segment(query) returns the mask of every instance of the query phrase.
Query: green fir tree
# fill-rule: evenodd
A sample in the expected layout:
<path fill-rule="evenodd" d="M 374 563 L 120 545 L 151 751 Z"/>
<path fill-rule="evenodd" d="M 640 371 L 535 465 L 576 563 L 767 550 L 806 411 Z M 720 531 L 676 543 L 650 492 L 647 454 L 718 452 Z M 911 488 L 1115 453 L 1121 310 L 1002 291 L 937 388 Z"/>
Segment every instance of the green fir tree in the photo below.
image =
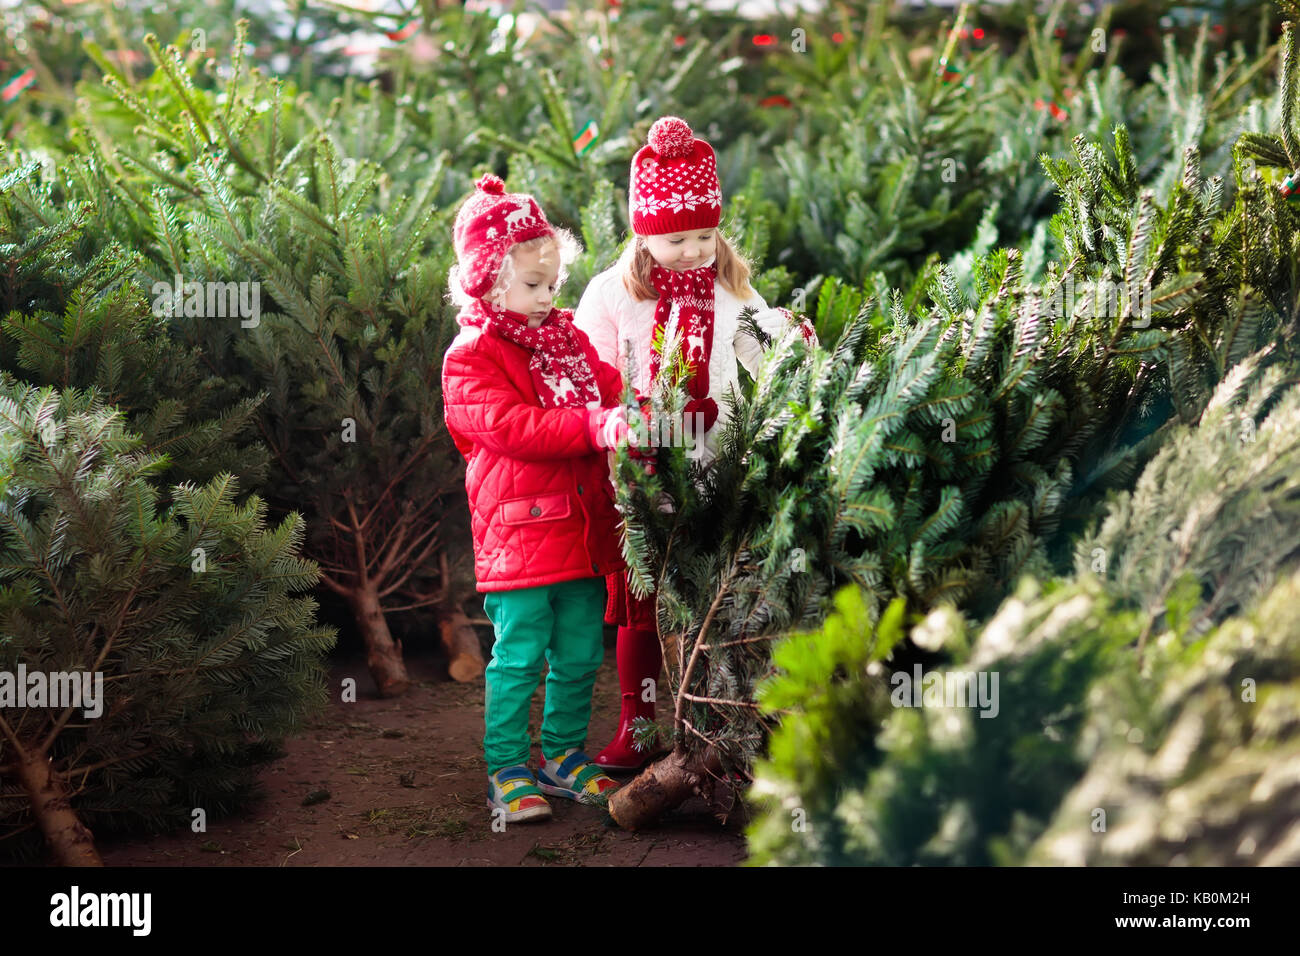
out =
<path fill-rule="evenodd" d="M 323 655 L 334 642 L 333 630 L 316 626 L 312 589 L 318 569 L 300 556 L 305 526 L 299 514 L 268 526 L 265 503 L 255 497 L 238 505 L 234 477 L 221 474 L 204 485 L 176 484 L 166 504 L 154 484 L 168 462 L 145 450 L 117 410 L 102 405 L 91 392 L 25 385 L 2 373 L 0 394 L 0 839 L 7 855 L 28 856 L 44 842 L 60 865 L 97 863 L 92 833 L 173 828 L 236 811 L 256 793 L 257 764 L 278 750 L 279 741 L 324 704 Z M 84 675 L 77 698 L 53 695 L 62 675 Z"/>

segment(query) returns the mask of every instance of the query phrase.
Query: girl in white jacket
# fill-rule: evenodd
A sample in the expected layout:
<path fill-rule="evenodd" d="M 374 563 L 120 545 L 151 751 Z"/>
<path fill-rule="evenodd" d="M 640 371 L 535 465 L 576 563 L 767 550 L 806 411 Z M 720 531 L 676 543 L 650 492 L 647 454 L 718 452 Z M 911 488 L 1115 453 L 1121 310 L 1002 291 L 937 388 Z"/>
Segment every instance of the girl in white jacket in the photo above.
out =
<path fill-rule="evenodd" d="M 726 394 L 738 385 L 737 361 L 756 377 L 764 347 L 739 323 L 741 309 L 755 307 L 755 322 L 775 340 L 797 328 L 813 345 L 817 340 L 809 322 L 796 325 L 789 310 L 769 307 L 748 283 L 750 267 L 720 232 L 721 198 L 713 150 L 678 117 L 659 118 L 632 162 L 629 195 L 629 217 L 634 235 L 617 264 L 591 280 L 574 314 L 574 324 L 587 335 L 600 358 L 624 373 L 631 354 L 632 386 L 639 397 L 648 397 L 660 370 L 660 353 L 652 346 L 659 335 L 666 352 L 680 336 L 683 357 L 690 371 L 684 425 L 703 425 L 703 435 L 694 434 L 701 462 L 707 465 L 716 455 L 716 432 L 728 417 Z M 647 758 L 633 747 L 630 722 L 640 715 L 653 720 L 655 692 L 662 663 L 652 596 L 641 601 L 629 594 L 623 571 L 609 576 L 606 622 L 618 624 L 617 659 L 623 706 L 615 740 L 594 759 L 606 769 L 637 769 Z"/>

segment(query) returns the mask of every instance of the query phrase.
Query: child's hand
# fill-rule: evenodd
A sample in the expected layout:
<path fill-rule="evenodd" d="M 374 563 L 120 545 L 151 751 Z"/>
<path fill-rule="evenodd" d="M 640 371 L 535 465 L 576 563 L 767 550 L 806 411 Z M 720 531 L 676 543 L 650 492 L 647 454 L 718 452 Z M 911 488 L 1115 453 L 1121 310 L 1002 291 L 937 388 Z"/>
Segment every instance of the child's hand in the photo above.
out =
<path fill-rule="evenodd" d="M 594 409 L 588 423 L 592 442 L 599 449 L 612 449 L 627 441 L 628 427 L 625 410 L 619 405 L 618 407 Z"/>
<path fill-rule="evenodd" d="M 797 328 L 807 344 L 813 348 L 818 347 L 820 343 L 814 327 L 810 321 L 806 319 L 799 322 Z"/>
<path fill-rule="evenodd" d="M 790 310 L 783 307 L 777 307 L 777 311 L 783 315 L 787 328 L 796 330 L 810 348 L 815 348 L 820 344 L 814 327 L 811 321 L 807 319 L 800 319 L 794 316 Z"/>
<path fill-rule="evenodd" d="M 647 434 L 640 427 L 630 428 L 627 416 L 629 411 L 623 406 L 594 409 L 592 419 L 589 424 L 593 429 L 592 435 L 594 443 L 601 449 L 611 449 L 626 443 L 634 457 L 643 458 L 645 454 L 637 454 L 637 449 L 652 449 L 650 442 L 646 440 Z"/>

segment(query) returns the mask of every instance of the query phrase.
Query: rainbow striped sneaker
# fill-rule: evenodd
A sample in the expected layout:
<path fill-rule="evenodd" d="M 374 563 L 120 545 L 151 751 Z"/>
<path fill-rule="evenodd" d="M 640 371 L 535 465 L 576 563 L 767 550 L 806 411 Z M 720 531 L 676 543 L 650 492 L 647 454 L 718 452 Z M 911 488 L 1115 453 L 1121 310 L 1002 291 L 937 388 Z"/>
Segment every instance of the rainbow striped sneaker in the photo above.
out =
<path fill-rule="evenodd" d="M 537 787 L 533 775 L 527 766 L 519 765 L 501 769 L 495 774 L 489 774 L 488 808 L 494 811 L 503 809 L 506 822 L 518 822 L 549 819 L 552 815 L 551 807 Z"/>
<path fill-rule="evenodd" d="M 583 752 L 577 748 L 570 748 L 557 758 L 546 760 L 537 775 L 538 785 L 543 793 L 566 798 L 590 805 L 603 805 L 609 793 L 620 786 Z"/>

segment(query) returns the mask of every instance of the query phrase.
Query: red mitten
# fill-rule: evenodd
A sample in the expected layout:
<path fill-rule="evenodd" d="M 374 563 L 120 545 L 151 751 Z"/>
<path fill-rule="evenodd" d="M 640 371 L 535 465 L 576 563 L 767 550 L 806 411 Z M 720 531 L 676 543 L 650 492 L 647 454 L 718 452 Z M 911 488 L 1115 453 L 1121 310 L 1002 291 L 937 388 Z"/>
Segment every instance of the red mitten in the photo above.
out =
<path fill-rule="evenodd" d="M 686 429 L 693 434 L 696 426 L 695 413 L 703 413 L 703 432 L 711 429 L 716 422 L 719 410 L 716 402 L 711 398 L 706 397 L 702 399 L 692 399 L 684 406 L 684 417 Z"/>

